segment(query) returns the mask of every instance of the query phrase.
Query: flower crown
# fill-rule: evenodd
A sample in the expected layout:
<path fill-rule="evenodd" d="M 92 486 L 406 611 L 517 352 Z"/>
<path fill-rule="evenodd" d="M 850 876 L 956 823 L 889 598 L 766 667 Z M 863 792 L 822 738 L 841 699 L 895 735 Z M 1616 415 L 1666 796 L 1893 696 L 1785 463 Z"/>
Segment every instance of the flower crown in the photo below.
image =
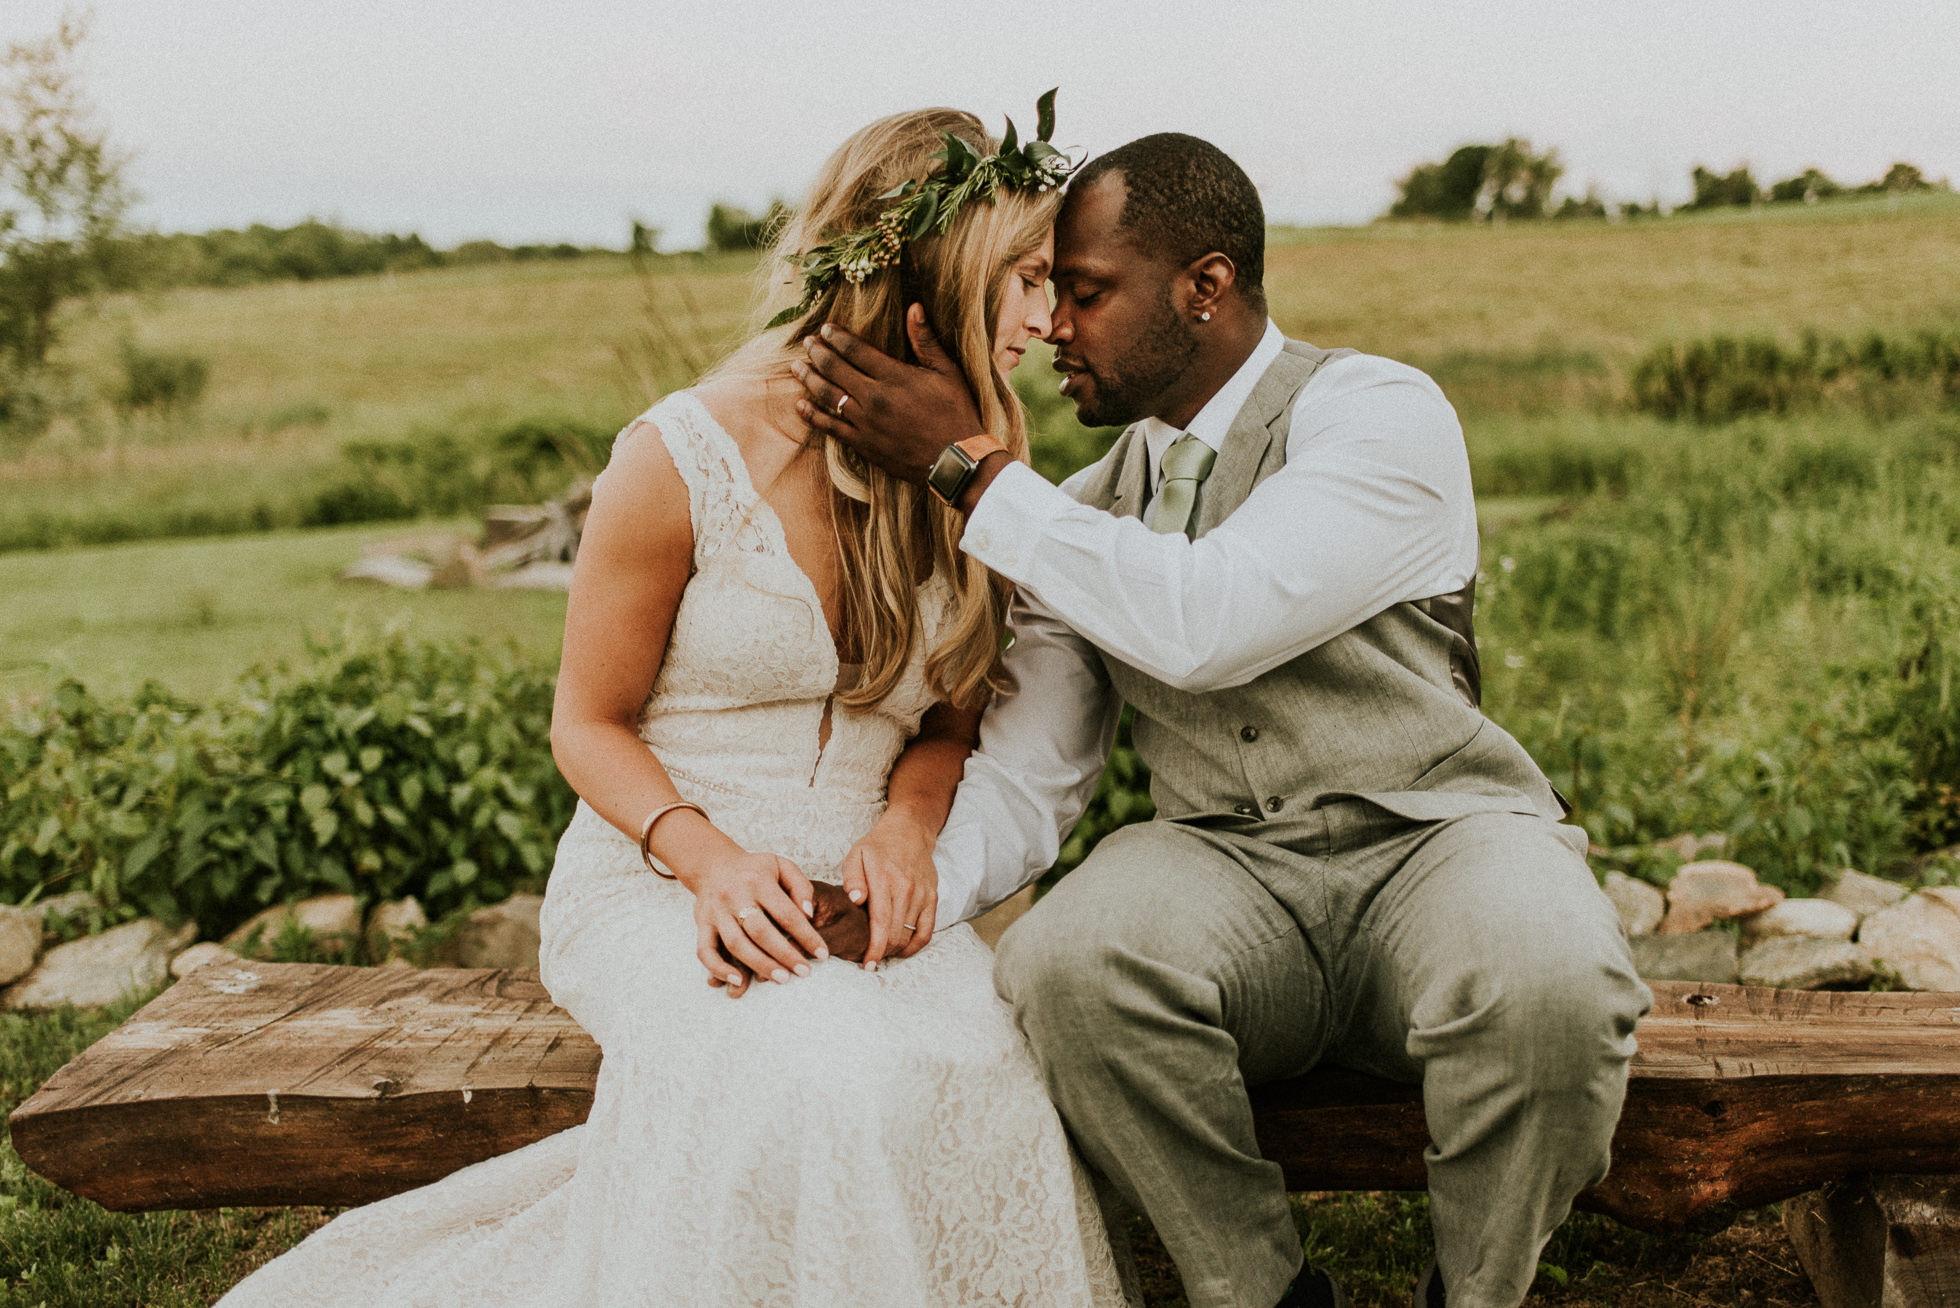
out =
<path fill-rule="evenodd" d="M 977 198 L 992 203 L 999 188 L 1045 191 L 1062 183 L 1076 165 L 1052 144 L 1055 88 L 1037 99 L 1037 137 L 1022 145 L 1010 118 L 998 152 L 982 157 L 970 144 L 950 131 L 944 133 L 946 145 L 931 158 L 943 161 L 943 168 L 925 178 L 908 180 L 877 198 L 895 200 L 872 226 L 845 233 L 789 260 L 804 269 L 804 289 L 800 302 L 772 318 L 765 330 L 796 321 L 812 309 L 840 278 L 856 286 L 879 270 L 898 264 L 904 244 L 933 231 L 946 234 L 961 207 Z"/>

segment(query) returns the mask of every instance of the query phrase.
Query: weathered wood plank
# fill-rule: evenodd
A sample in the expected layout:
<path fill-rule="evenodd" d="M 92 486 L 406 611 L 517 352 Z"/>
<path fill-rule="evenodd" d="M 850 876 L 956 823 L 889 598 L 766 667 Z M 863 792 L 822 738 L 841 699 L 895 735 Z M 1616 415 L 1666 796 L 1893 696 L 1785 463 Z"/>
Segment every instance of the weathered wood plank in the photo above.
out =
<path fill-rule="evenodd" d="M 1784 1208 L 1785 1227 L 1824 1308 L 1947 1308 L 1960 1303 L 1960 1175 L 1939 1176 L 1857 1176 L 1801 1197 Z"/>
<path fill-rule="evenodd" d="M 42 1175 L 113 1208 L 363 1202 L 412 1187 L 584 1120 L 600 1056 L 595 1045 L 547 996 L 532 973 L 219 964 L 193 973 L 49 1080 L 11 1119 L 16 1150 Z M 1734 1211 L 1802 1193 L 1857 1172 L 1960 1172 L 1960 995 L 1801 993 L 1655 982 L 1656 1009 L 1642 1024 L 1628 1099 L 1614 1143 L 1614 1173 L 1580 1203 L 1650 1230 L 1721 1225 Z M 1426 1140 L 1418 1090 L 1333 1068 L 1258 1089 L 1253 1096 L 1262 1146 L 1298 1189 L 1422 1189 Z"/>
<path fill-rule="evenodd" d="M 547 995 L 533 972 L 256 964 L 207 966 L 182 980 L 48 1080 L 10 1119 L 14 1148 L 41 1175 L 114 1209 L 368 1201 L 431 1181 L 585 1120 L 600 1059 L 598 1047 Z"/>

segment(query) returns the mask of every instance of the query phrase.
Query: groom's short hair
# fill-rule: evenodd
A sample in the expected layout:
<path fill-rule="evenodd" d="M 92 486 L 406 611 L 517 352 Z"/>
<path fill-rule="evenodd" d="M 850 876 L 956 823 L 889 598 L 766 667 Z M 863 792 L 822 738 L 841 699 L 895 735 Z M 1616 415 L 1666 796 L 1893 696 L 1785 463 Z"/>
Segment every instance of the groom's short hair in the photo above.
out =
<path fill-rule="evenodd" d="M 1083 190 L 1110 172 L 1121 173 L 1127 193 L 1119 225 L 1146 251 L 1183 265 L 1213 251 L 1223 252 L 1235 266 L 1239 291 L 1252 303 L 1262 306 L 1265 221 L 1259 194 L 1246 173 L 1226 154 L 1207 141 L 1181 133 L 1159 133 L 1143 137 L 1094 158 L 1075 175 L 1070 189 Z"/>

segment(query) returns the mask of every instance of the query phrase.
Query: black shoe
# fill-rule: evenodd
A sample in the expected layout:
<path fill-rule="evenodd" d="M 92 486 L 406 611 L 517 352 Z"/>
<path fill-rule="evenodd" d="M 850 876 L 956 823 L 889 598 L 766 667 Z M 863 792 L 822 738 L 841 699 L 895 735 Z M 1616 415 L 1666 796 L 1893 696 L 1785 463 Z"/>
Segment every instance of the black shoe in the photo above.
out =
<path fill-rule="evenodd" d="M 1305 1265 L 1296 1276 L 1276 1308 L 1351 1308 L 1351 1301 L 1339 1284 L 1325 1271 Z"/>
<path fill-rule="evenodd" d="M 1417 1285 L 1413 1303 L 1415 1308 L 1446 1308 L 1446 1296 L 1444 1282 L 1436 1261 L 1432 1258 Z"/>

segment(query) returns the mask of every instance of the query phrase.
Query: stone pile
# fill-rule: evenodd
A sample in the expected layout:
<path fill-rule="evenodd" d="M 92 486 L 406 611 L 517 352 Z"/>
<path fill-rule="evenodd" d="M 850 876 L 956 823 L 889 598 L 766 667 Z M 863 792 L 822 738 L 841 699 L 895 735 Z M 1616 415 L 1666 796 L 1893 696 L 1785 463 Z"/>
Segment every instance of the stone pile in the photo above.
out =
<path fill-rule="evenodd" d="M 1929 888 L 1914 893 L 1895 883 L 1846 868 L 1818 898 L 1787 898 L 1780 889 L 1762 884 L 1749 867 L 1723 859 L 1694 859 L 1678 869 L 1666 891 L 1617 871 L 1607 872 L 1603 886 L 1629 938 L 1637 969 L 1644 978 L 1802 989 L 1862 987 L 1882 973 L 1893 983 L 1915 990 L 1960 991 L 1960 888 Z M 1683 836 L 1664 844 L 1683 855 L 1709 852 L 1707 837 Z"/>
<path fill-rule="evenodd" d="M 51 909 L 68 918 L 100 910 L 92 896 L 76 892 L 26 907 L 0 907 L 0 1009 L 17 1010 L 102 1006 L 212 963 L 233 964 L 272 957 L 282 938 L 297 930 L 327 954 L 351 954 L 364 941 L 367 958 L 398 966 L 410 965 L 403 955 L 429 920 L 413 897 L 380 903 L 364 915 L 353 895 L 326 895 L 267 908 L 218 941 L 197 942 L 197 925 L 188 921 L 174 927 L 152 917 L 133 921 L 64 944 L 44 926 Z M 432 944 L 433 962 L 451 967 L 534 968 L 538 963 L 540 895 L 516 895 L 503 903 L 476 910 L 445 941 Z"/>

